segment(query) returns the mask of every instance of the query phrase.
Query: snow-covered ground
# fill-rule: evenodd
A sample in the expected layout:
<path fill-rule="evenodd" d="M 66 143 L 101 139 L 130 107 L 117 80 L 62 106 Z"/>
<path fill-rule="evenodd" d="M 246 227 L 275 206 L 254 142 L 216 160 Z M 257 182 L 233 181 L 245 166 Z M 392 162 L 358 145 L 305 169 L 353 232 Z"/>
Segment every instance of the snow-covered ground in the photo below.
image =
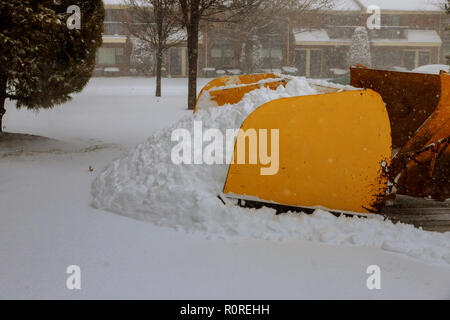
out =
<path fill-rule="evenodd" d="M 425 233 L 408 226 L 396 226 L 374 219 L 367 221 L 336 219 L 322 211 L 311 217 L 269 217 L 270 213 L 264 212 L 266 220 L 255 220 L 246 210 L 237 208 L 230 213 L 229 228 L 243 231 L 238 238 L 223 232 L 215 236 L 204 225 L 208 212 L 189 216 L 199 218 L 196 229 L 182 226 L 182 217 L 178 220 L 179 226 L 149 219 L 150 223 L 92 208 L 91 184 L 115 158 L 124 159 L 136 153 L 135 145 L 142 143 L 155 132 L 191 114 L 185 109 L 186 93 L 186 79 L 163 79 L 163 98 L 153 98 L 154 79 L 124 78 L 94 78 L 82 94 L 75 96 L 73 101 L 57 108 L 36 113 L 17 109 L 9 102 L 5 122 L 6 130 L 49 137 L 43 138 L 8 135 L 0 140 L 0 298 L 235 298 L 266 298 L 279 299 L 302 298 L 431 298 L 450 299 L 450 234 Z M 83 287 L 77 292 L 66 289 L 66 268 L 70 265 L 80 265 Z M 368 265 L 378 265 L 381 269 L 381 290 L 367 290 L 366 281 L 369 276 L 366 272 Z M 177 216 L 177 204 L 165 199 L 168 209 L 157 213 L 168 214 L 166 222 Z M 246 229 L 263 221 L 264 227 L 258 225 L 254 233 Z M 151 139 L 145 143 L 165 144 Z M 220 211 L 220 224 L 226 219 Z M 271 231 L 265 240 L 263 230 Z M 242 225 L 239 229 L 239 215 L 242 215 Z M 152 148 L 141 149 L 144 155 Z M 201 79 L 199 85 L 205 84 L 207 80 Z"/>

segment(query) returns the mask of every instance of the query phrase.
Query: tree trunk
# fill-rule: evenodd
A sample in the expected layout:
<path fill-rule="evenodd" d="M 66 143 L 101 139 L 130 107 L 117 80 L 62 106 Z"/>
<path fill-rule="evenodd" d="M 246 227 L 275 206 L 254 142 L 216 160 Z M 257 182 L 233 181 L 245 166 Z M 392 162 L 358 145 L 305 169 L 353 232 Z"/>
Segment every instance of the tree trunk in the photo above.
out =
<path fill-rule="evenodd" d="M 197 94 L 197 72 L 198 64 L 197 66 L 198 58 L 198 47 L 199 25 L 199 21 L 192 20 L 188 28 L 188 37 L 187 41 L 188 49 L 188 70 L 189 68 L 188 77 L 189 75 L 188 84 L 188 109 L 193 110 L 196 104 Z"/>
<path fill-rule="evenodd" d="M 162 59 L 163 48 L 162 45 L 165 39 L 163 39 L 163 33 L 164 19 L 166 19 L 164 9 L 163 11 L 164 3 L 161 1 L 153 1 L 154 13 L 155 17 L 157 37 L 156 58 L 156 88 L 155 97 L 161 97 L 161 93 Z"/>
<path fill-rule="evenodd" d="M 162 54 L 161 49 L 158 48 L 157 50 L 156 59 L 156 91 L 155 96 L 157 97 L 161 97 L 161 88 L 162 68 Z"/>
<path fill-rule="evenodd" d="M 245 67 L 244 65 L 245 70 L 244 72 L 248 74 L 252 73 L 254 71 L 253 68 L 253 53 L 254 47 L 253 49 L 253 44 L 252 40 L 248 39 L 247 40 L 245 44 Z"/>
<path fill-rule="evenodd" d="M 0 133 L 3 132 L 3 124 L 2 120 L 5 113 L 6 113 L 5 106 L 6 94 L 7 84 L 7 80 L 5 76 L 0 75 Z"/>

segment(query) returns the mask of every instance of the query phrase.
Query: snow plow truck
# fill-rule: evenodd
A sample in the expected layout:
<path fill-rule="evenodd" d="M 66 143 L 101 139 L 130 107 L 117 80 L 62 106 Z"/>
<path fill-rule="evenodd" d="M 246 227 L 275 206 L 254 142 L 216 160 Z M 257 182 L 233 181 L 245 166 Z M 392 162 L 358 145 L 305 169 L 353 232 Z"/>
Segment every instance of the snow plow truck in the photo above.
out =
<path fill-rule="evenodd" d="M 279 129 L 279 172 L 274 175 L 260 175 L 261 164 L 230 164 L 223 191 L 224 197 L 237 199 L 248 206 L 269 206 L 285 212 L 300 208 L 304 209 L 325 208 L 334 212 L 365 214 L 380 212 L 397 194 L 421 198 L 429 198 L 442 201 L 450 197 L 450 74 L 442 72 L 438 75 L 388 71 L 371 69 L 359 65 L 350 69 L 352 88 L 347 91 L 315 83 L 310 83 L 322 94 L 273 100 L 257 108 L 243 122 L 241 129 Z M 239 102 L 246 93 L 264 86 L 274 90 L 281 85 L 286 86 L 293 77 L 272 73 L 221 77 L 210 81 L 200 92 L 195 111 L 213 103 L 218 107 Z"/>

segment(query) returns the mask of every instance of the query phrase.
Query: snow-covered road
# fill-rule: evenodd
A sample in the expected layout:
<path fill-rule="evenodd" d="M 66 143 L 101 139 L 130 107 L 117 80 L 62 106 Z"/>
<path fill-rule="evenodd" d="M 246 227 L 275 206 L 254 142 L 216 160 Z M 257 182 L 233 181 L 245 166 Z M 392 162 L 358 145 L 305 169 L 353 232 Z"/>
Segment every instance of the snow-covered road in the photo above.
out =
<path fill-rule="evenodd" d="M 0 298 L 161 298 L 248 299 L 269 298 L 273 299 L 308 298 L 431 298 L 450 299 L 450 267 L 443 265 L 431 265 L 405 256 L 370 247 L 354 246 L 336 246 L 295 239 L 282 241 L 250 239 L 206 240 L 204 236 L 157 226 L 92 208 L 91 183 L 99 172 L 114 159 L 145 139 L 153 132 L 189 113 L 184 107 L 186 98 L 185 79 L 164 79 L 165 96 L 159 100 L 153 97 L 153 79 L 114 78 L 110 79 L 93 79 L 85 91 L 71 102 L 56 109 L 35 113 L 25 110 L 16 110 L 9 104 L 5 122 L 7 131 L 35 134 L 61 140 L 31 139 L 25 143 L 0 143 Z M 77 264 L 81 269 L 81 290 L 70 291 L 66 287 L 66 267 Z M 368 265 L 379 265 L 382 273 L 381 290 L 368 290 L 366 285 Z"/>

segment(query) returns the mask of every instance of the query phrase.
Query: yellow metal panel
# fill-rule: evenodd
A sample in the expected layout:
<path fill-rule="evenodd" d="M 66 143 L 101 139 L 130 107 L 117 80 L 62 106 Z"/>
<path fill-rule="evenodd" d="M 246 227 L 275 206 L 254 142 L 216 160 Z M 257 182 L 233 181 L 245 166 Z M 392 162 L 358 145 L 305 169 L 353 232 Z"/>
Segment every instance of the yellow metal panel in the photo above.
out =
<path fill-rule="evenodd" d="M 390 124 L 385 105 L 380 95 L 371 90 L 365 90 L 281 99 L 268 102 L 254 111 L 243 123 L 242 130 L 279 129 L 279 171 L 274 175 L 261 175 L 261 169 L 268 166 L 261 164 L 231 164 L 223 192 L 231 196 L 291 206 L 308 207 L 323 207 L 334 210 L 362 213 L 376 212 L 384 203 L 384 197 L 387 185 L 387 179 L 382 165 L 390 165 L 392 148 Z M 237 159 L 238 142 L 235 147 L 234 159 Z M 274 150 L 268 137 L 269 145 L 267 149 Z"/>
<path fill-rule="evenodd" d="M 281 85 L 285 86 L 288 81 L 286 80 L 275 80 L 277 81 L 266 82 L 262 84 L 249 84 L 241 86 L 231 88 L 216 90 L 212 89 L 209 93 L 210 95 L 210 99 L 216 102 L 218 106 L 222 106 L 226 104 L 235 104 L 241 101 L 245 94 L 262 87 L 267 87 L 273 90 L 275 90 Z"/>
<path fill-rule="evenodd" d="M 262 86 L 269 87 L 272 89 L 276 89 L 280 85 L 286 85 L 289 80 L 288 78 L 284 79 L 280 79 L 280 76 L 273 73 L 267 73 L 263 74 L 254 74 L 234 76 L 223 76 L 212 80 L 206 85 L 202 89 L 198 97 L 194 112 L 199 108 L 200 108 L 199 103 L 201 103 L 201 96 L 207 91 L 209 92 L 211 99 L 216 102 L 218 106 L 222 106 L 226 104 L 234 104 L 240 101 L 245 94 Z M 257 82 L 269 79 L 278 79 L 271 82 L 267 82 L 263 84 L 259 84 Z"/>

